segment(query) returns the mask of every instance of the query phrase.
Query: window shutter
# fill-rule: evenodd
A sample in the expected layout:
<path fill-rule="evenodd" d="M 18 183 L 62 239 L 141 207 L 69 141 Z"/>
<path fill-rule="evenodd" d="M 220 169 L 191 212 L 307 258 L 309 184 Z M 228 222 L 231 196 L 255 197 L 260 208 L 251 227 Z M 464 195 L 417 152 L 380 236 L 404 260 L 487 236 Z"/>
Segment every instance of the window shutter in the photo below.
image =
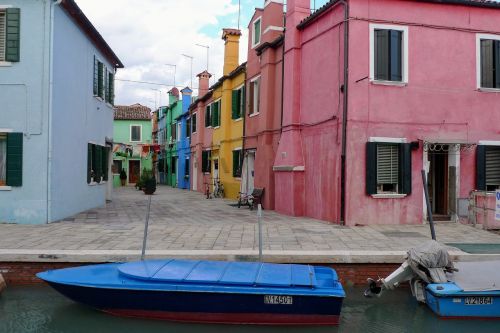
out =
<path fill-rule="evenodd" d="M 23 133 L 7 133 L 7 150 L 6 181 L 6 185 L 9 186 L 18 187 L 22 186 L 23 152 Z"/>
<path fill-rule="evenodd" d="M 476 189 L 480 191 L 486 191 L 486 146 L 482 145 L 478 145 L 477 147 L 476 154 Z"/>
<path fill-rule="evenodd" d="M 246 88 L 244 85 L 241 91 L 241 106 L 240 113 L 241 117 L 243 117 L 245 116 L 246 104 Z"/>
<path fill-rule="evenodd" d="M 403 34 L 402 31 L 390 30 L 390 81 L 402 81 L 402 38 Z"/>
<path fill-rule="evenodd" d="M 238 151 L 233 151 L 233 159 L 232 172 L 232 176 L 235 177 L 237 176 L 238 160 Z"/>
<path fill-rule="evenodd" d="M 94 68 L 93 87 L 93 92 L 94 96 L 98 96 L 98 91 L 99 87 L 98 83 L 99 69 L 99 63 L 96 56 L 94 56 Z"/>
<path fill-rule="evenodd" d="M 108 71 L 106 67 L 104 67 L 103 74 L 104 81 L 103 88 L 103 98 L 105 102 L 108 102 L 109 100 L 108 80 Z"/>
<path fill-rule="evenodd" d="M 115 84 L 114 79 L 114 74 L 110 72 L 109 75 L 109 83 L 108 81 L 109 89 L 109 103 L 112 105 L 114 105 L 115 92 L 114 85 Z"/>
<path fill-rule="evenodd" d="M 6 14 L 4 11 L 0 11 L 0 61 L 5 61 L 5 56 L 6 38 Z"/>
<path fill-rule="evenodd" d="M 197 113 L 193 114 L 193 115 L 191 119 L 192 119 L 192 133 L 195 133 L 197 129 L 196 127 L 197 123 L 196 124 Z"/>
<path fill-rule="evenodd" d="M 188 118 L 186 121 L 186 137 L 188 138 L 190 137 L 191 129 L 191 118 Z"/>
<path fill-rule="evenodd" d="M 377 154 L 376 159 L 377 163 L 377 184 L 399 184 L 399 163 L 400 163 L 398 147 L 397 145 L 385 144 L 377 144 Z"/>
<path fill-rule="evenodd" d="M 96 175 L 97 181 L 95 182 L 100 182 L 101 178 L 103 174 L 103 170 L 102 166 L 103 162 L 102 163 L 103 155 L 103 147 L 102 147 L 98 145 L 96 147 L 96 164 L 95 162 L 96 168 Z"/>
<path fill-rule="evenodd" d="M 216 105 L 215 103 L 211 105 L 211 125 L 212 127 L 216 127 L 218 117 L 217 114 L 217 110 Z"/>
<path fill-rule="evenodd" d="M 210 106 L 206 106 L 205 113 L 205 127 L 210 127 L 211 125 L 210 108 Z"/>
<path fill-rule="evenodd" d="M 98 63 L 98 96 L 102 98 L 104 97 L 103 94 L 104 89 L 103 84 L 104 83 L 103 72 L 104 68 L 103 67 L 103 63 L 99 62 Z"/>
<path fill-rule="evenodd" d="M 20 62 L 20 8 L 6 8 L 6 36 L 5 59 L 6 61 L 15 62 Z"/>
<path fill-rule="evenodd" d="M 500 41 L 496 39 L 495 44 L 495 88 L 500 88 Z"/>
<path fill-rule="evenodd" d="M 239 94 L 240 90 L 233 90 L 232 93 L 232 119 L 238 119 L 239 117 Z"/>
<path fill-rule="evenodd" d="M 202 151 L 202 172 L 206 172 L 207 168 L 207 151 Z"/>
<path fill-rule="evenodd" d="M 411 143 L 405 143 L 400 145 L 400 172 L 401 178 L 400 183 L 402 187 L 398 193 L 409 195 L 412 191 L 412 164 L 411 147 Z"/>
<path fill-rule="evenodd" d="M 374 60 L 375 68 L 375 80 L 389 80 L 389 30 L 375 30 L 375 62 Z"/>
<path fill-rule="evenodd" d="M 218 109 L 217 114 L 218 118 L 217 125 L 220 126 L 221 126 L 221 101 L 217 102 L 217 111 Z"/>
<path fill-rule="evenodd" d="M 377 193 L 377 175 L 376 171 L 377 161 L 377 143 L 373 142 L 367 142 L 366 149 L 366 192 L 369 196 Z"/>
<path fill-rule="evenodd" d="M 92 144 L 90 143 L 88 143 L 88 147 L 87 166 L 87 182 L 89 185 L 92 181 L 91 177 L 92 163 Z"/>
<path fill-rule="evenodd" d="M 108 163 L 110 147 L 102 147 L 102 171 L 103 179 L 104 181 L 108 181 L 109 166 Z"/>
<path fill-rule="evenodd" d="M 486 185 L 492 185 L 496 186 L 500 185 L 500 147 L 487 147 L 486 151 L 485 166 L 485 171 L 486 175 L 485 177 L 486 181 Z"/>
<path fill-rule="evenodd" d="M 486 88 L 493 88 L 494 86 L 494 40 L 481 40 L 481 87 Z"/>

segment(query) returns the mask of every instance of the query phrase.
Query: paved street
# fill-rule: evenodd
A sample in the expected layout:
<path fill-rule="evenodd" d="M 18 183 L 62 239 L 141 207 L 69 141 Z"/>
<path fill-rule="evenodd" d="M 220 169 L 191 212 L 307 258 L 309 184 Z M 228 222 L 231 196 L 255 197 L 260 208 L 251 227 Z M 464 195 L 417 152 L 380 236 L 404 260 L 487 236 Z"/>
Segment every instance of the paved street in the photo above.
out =
<path fill-rule="evenodd" d="M 258 248 L 258 232 L 256 212 L 248 209 L 231 206 L 232 202 L 219 199 L 206 200 L 202 194 L 160 186 L 152 199 L 148 245 L 149 253 L 202 253 L 217 252 L 224 253 L 255 254 Z M 138 254 L 141 248 L 148 197 L 132 188 L 118 188 L 114 195 L 114 200 L 105 207 L 89 211 L 56 223 L 36 226 L 0 224 L 0 255 L 19 253 L 39 254 L 64 252 L 76 254 L 81 253 L 107 253 Z M 374 226 L 342 227 L 307 218 L 296 218 L 285 216 L 265 210 L 263 221 L 263 246 L 265 253 L 307 253 L 311 255 L 322 253 L 341 253 L 345 256 L 351 253 L 366 254 L 389 253 L 388 251 L 403 251 L 430 238 L 428 225 L 416 226 Z M 437 225 L 437 239 L 445 243 L 500 243 L 500 236 L 492 233 L 468 226 L 450 223 Z"/>

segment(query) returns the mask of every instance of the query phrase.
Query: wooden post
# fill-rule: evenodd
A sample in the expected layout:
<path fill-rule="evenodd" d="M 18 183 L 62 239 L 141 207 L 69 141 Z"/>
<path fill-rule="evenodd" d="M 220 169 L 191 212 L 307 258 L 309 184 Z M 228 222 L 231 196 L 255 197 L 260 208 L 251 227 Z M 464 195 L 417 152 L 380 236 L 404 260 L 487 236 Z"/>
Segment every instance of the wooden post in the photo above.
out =
<path fill-rule="evenodd" d="M 3 278 L 1 274 L 0 275 L 0 293 L 6 288 L 6 284 L 4 279 Z"/>

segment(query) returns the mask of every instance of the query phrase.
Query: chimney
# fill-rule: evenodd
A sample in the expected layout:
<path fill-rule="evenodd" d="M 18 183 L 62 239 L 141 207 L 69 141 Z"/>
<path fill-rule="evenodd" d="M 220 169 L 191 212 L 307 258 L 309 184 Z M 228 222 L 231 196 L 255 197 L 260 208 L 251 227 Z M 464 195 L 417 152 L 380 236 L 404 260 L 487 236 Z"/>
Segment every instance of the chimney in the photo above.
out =
<path fill-rule="evenodd" d="M 179 100 L 179 90 L 175 87 L 168 92 L 169 96 L 169 104 L 173 104 L 175 102 Z"/>
<path fill-rule="evenodd" d="M 191 101 L 192 91 L 189 87 L 185 87 L 185 88 L 181 90 L 182 96 L 183 113 L 188 111 L 191 104 Z"/>
<path fill-rule="evenodd" d="M 239 42 L 241 35 L 241 31 L 237 29 L 223 29 L 223 33 L 222 38 L 225 42 L 224 60 L 223 75 L 227 75 L 234 70 L 239 66 Z"/>
<path fill-rule="evenodd" d="M 209 90 L 209 79 L 213 76 L 206 70 L 201 73 L 200 72 L 197 76 L 199 79 L 199 83 L 198 98 L 200 98 L 204 96 Z"/>

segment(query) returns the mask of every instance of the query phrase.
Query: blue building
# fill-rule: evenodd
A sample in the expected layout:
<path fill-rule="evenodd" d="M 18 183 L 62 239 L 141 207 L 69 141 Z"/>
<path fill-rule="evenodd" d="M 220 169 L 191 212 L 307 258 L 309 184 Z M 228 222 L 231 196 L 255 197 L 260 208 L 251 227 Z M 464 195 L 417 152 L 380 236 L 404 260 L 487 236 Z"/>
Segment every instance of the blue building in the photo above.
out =
<path fill-rule="evenodd" d="M 0 223 L 41 224 L 60 220 L 86 210 L 105 205 L 106 200 L 111 198 L 112 185 L 110 171 L 113 128 L 114 76 L 117 68 L 123 68 L 123 64 L 73 0 L 52 1 L 0 0 L 0 28 L 0 49 Z"/>
<path fill-rule="evenodd" d="M 177 148 L 178 161 L 177 180 L 178 187 L 184 189 L 190 189 L 190 131 L 191 121 L 190 123 L 189 109 L 192 99 L 192 90 L 188 87 L 181 90 L 182 96 L 182 113 L 177 119 L 178 129 L 180 133 L 178 137 Z"/>

